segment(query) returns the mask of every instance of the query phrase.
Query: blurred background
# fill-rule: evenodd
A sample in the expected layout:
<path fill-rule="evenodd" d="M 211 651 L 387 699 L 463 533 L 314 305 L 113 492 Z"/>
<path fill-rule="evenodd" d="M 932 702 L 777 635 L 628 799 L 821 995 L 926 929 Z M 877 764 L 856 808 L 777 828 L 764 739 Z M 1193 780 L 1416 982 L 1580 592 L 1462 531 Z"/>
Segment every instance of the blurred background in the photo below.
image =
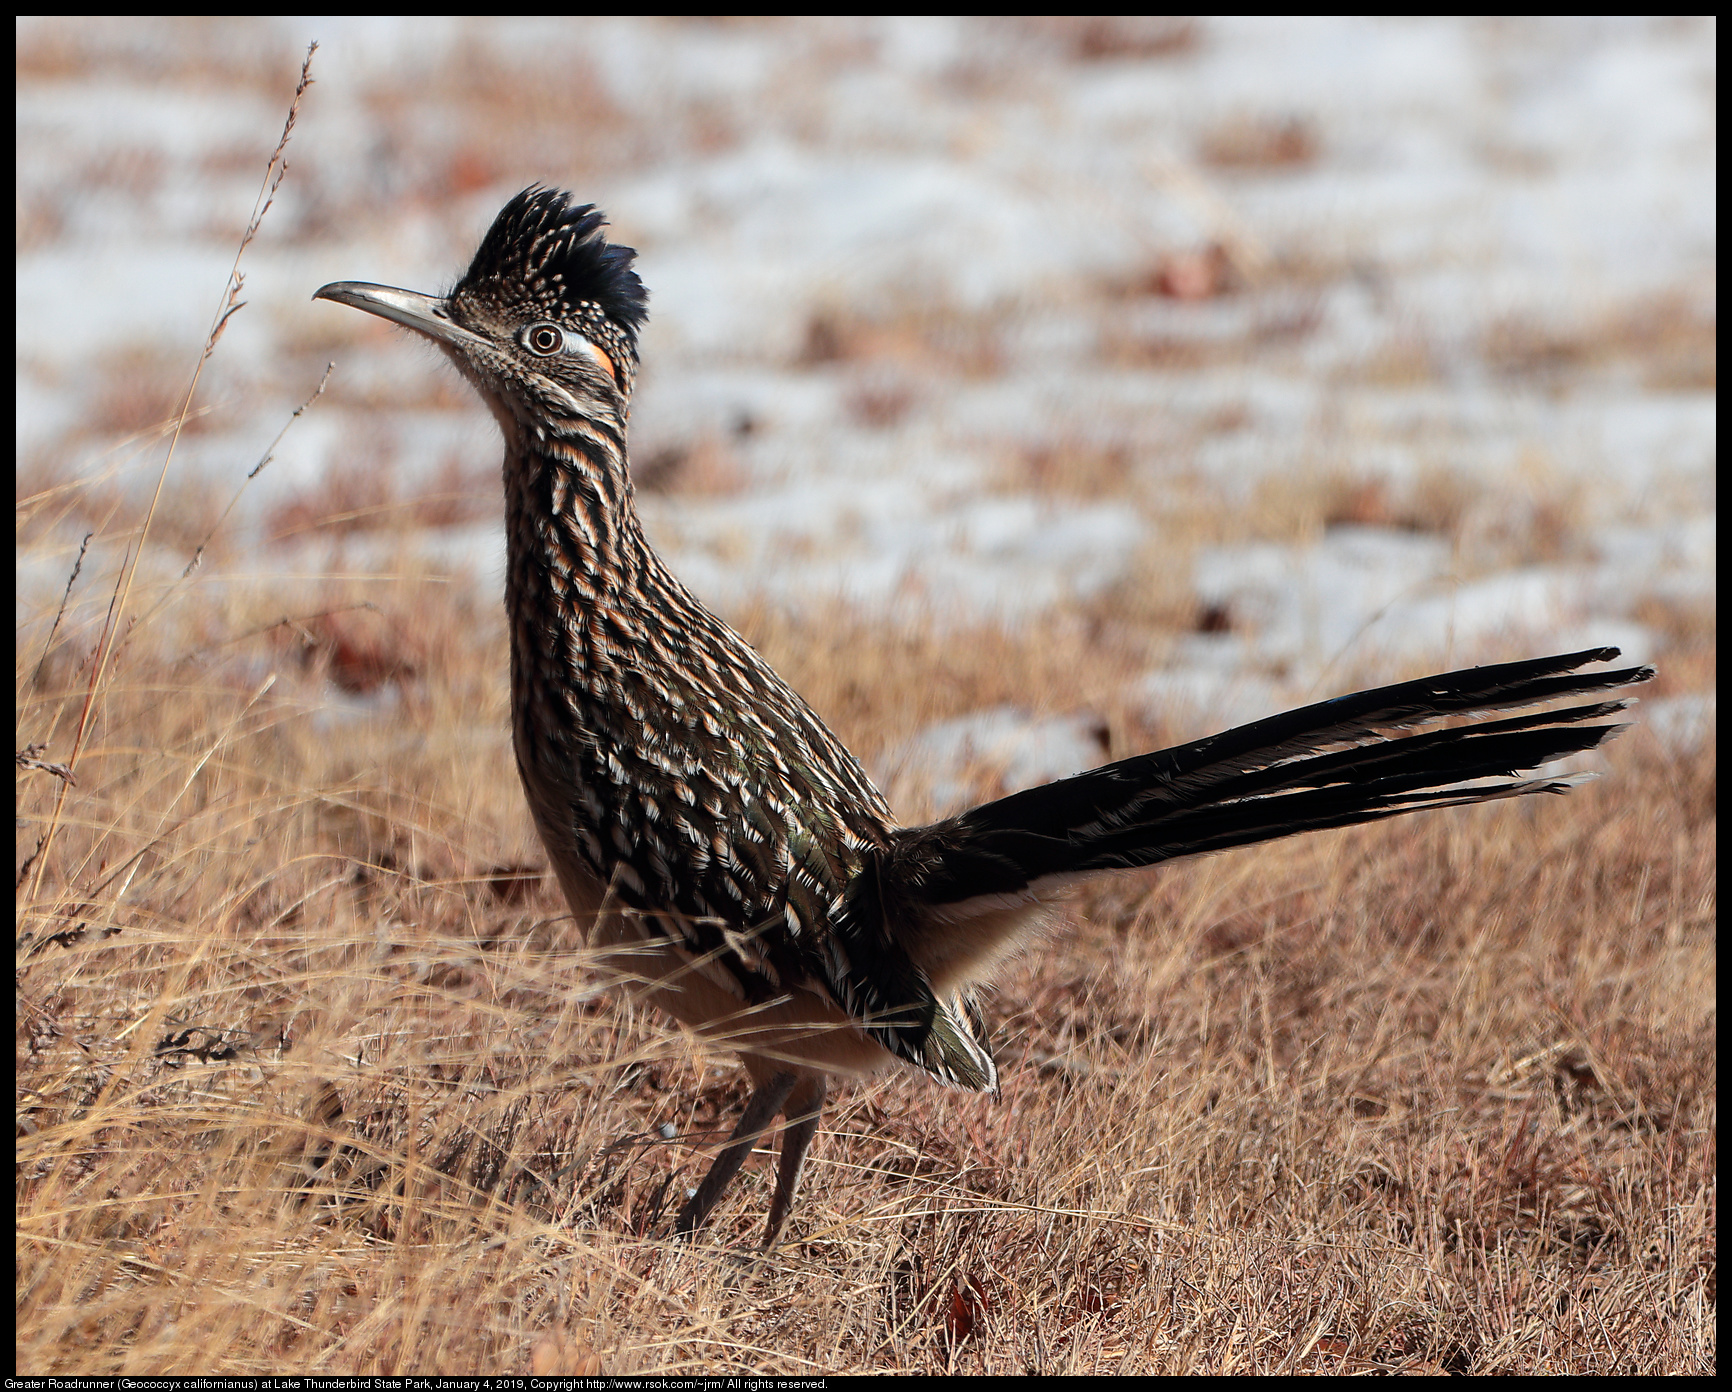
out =
<path fill-rule="evenodd" d="M 19 20 L 16 55 L 16 433 L 20 646 L 43 638 L 86 534 L 94 532 L 65 624 L 98 623 L 161 468 L 165 436 L 212 320 L 309 41 L 320 43 L 275 203 L 244 260 L 245 298 L 207 367 L 140 564 L 141 585 L 169 584 L 209 538 L 195 583 L 211 589 L 344 575 L 386 591 L 407 564 L 473 590 L 485 614 L 503 586 L 496 426 L 435 352 L 386 325 L 309 298 L 333 278 L 448 289 L 503 201 L 536 180 L 602 205 L 652 293 L 631 447 L 646 527 L 683 578 L 726 616 L 780 611 L 947 633 L 1066 631 L 1131 651 L 1110 704 L 1178 738 L 1375 678 L 1612 641 L 1643 661 L 1712 650 L 1715 618 L 1716 26 L 1712 20 L 644 19 L 493 21 L 420 18 L 376 20 Z M 878 769 L 920 765 L 939 804 L 948 766 L 998 749 L 1005 787 L 1087 766 L 1109 741 L 1091 714 L 995 708 L 915 734 Z M 1646 710 L 1658 734 L 1688 749 L 1713 722 L 1712 662 Z M 323 397 L 274 442 L 332 360 Z M 349 698 L 387 681 L 337 682 Z"/>

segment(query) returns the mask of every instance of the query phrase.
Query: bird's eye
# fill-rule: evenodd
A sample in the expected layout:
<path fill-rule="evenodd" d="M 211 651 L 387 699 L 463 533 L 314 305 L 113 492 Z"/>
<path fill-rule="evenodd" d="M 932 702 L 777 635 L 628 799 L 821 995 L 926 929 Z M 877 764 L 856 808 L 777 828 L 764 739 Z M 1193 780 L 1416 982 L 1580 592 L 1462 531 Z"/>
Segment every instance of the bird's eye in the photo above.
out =
<path fill-rule="evenodd" d="M 565 344 L 565 336 L 563 330 L 555 324 L 543 322 L 531 325 L 524 333 L 524 342 L 531 352 L 541 356 L 549 356 L 561 351 Z"/>

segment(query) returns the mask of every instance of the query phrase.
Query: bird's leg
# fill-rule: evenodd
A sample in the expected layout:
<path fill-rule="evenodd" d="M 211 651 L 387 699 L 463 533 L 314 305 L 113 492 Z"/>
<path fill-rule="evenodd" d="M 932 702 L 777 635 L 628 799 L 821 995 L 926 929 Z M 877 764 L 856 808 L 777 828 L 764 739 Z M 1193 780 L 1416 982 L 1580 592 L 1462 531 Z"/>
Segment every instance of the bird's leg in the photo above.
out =
<path fill-rule="evenodd" d="M 826 1093 L 826 1078 L 822 1073 L 805 1078 L 803 1085 L 788 1098 L 779 1159 L 777 1184 L 771 1204 L 763 1246 L 766 1251 L 775 1245 L 787 1220 L 798 1186 L 806 1153 L 816 1133 Z"/>
<path fill-rule="evenodd" d="M 780 1110 L 798 1081 L 794 1072 L 778 1072 L 758 1083 L 728 1144 L 716 1158 L 694 1194 L 681 1209 L 675 1224 L 676 1235 L 688 1236 L 706 1222 L 712 1210 L 759 1138 Z"/>

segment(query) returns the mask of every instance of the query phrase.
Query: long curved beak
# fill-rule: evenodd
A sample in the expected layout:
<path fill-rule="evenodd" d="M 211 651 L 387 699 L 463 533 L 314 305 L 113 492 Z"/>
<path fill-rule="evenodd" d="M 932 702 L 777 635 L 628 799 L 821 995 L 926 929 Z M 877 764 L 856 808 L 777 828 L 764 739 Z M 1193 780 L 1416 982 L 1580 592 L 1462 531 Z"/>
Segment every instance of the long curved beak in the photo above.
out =
<path fill-rule="evenodd" d="M 447 300 L 417 292 L 364 282 L 334 282 L 325 285 L 315 292 L 313 299 L 324 299 L 352 307 L 383 318 L 420 333 L 436 341 L 459 346 L 484 343 L 484 339 L 451 321 Z"/>

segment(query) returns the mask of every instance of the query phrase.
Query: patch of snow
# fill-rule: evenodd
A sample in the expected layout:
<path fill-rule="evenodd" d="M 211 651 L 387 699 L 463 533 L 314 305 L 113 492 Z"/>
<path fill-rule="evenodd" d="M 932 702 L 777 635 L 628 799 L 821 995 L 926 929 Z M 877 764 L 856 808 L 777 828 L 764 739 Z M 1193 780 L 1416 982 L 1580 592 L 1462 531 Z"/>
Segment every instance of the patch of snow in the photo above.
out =
<path fill-rule="evenodd" d="M 1058 780 L 1109 762 L 1110 744 L 1106 723 L 1083 713 L 1037 719 L 1018 707 L 1000 706 L 930 726 L 880 761 L 875 773 L 901 804 L 919 802 L 935 816 L 949 815 L 982 801 Z"/>

